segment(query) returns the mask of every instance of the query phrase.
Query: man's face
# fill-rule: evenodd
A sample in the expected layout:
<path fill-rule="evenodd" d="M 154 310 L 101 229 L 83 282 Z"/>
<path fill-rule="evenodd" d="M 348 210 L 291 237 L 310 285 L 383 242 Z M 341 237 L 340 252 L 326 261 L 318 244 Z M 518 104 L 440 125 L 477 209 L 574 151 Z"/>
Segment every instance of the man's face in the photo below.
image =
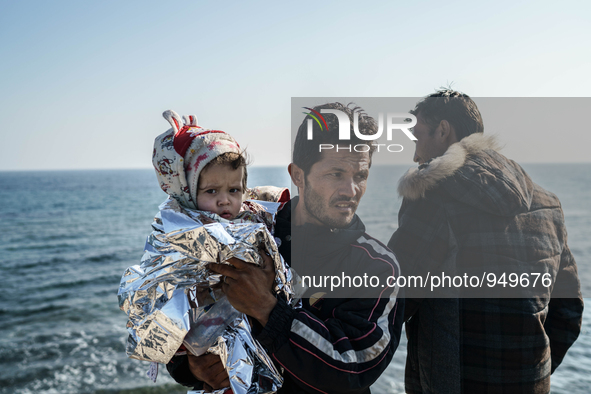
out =
<path fill-rule="evenodd" d="M 443 143 L 437 132 L 439 128 L 433 129 L 426 123 L 425 123 L 420 113 L 417 116 L 417 123 L 413 129 L 413 135 L 417 138 L 414 157 L 413 160 L 421 165 L 436 157 L 438 157 L 444 154 L 448 147 L 448 146 Z"/>
<path fill-rule="evenodd" d="M 308 175 L 304 179 L 304 185 L 300 187 L 300 201 L 303 205 L 303 222 L 315 224 L 332 228 L 344 228 L 348 226 L 353 218 L 361 198 L 365 192 L 369 173 L 370 159 L 369 154 L 365 152 L 361 153 L 343 151 L 337 152 L 333 150 L 323 152 L 320 160 L 313 165 Z"/>

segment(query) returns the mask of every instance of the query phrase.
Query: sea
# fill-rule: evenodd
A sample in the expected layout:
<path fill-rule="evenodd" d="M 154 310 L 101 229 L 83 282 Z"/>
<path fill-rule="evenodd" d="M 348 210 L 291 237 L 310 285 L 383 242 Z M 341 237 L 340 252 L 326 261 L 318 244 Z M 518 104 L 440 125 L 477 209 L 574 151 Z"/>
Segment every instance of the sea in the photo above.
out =
<path fill-rule="evenodd" d="M 155 384 L 147 376 L 149 363 L 130 359 L 125 355 L 126 331 L 126 316 L 118 307 L 117 292 L 121 276 L 127 267 L 139 263 L 152 220 L 166 195 L 159 189 L 153 169 L 131 170 L 89 170 L 17 172 L 0 172 L 0 393 L 41 394 L 60 393 L 184 393 L 187 389 L 174 383 L 162 364 Z M 569 236 L 569 245 L 578 263 L 583 294 L 591 296 L 591 164 L 527 164 L 523 166 L 537 183 L 558 195 L 562 202 Z M 396 193 L 397 181 L 409 166 L 375 166 L 371 171 L 367 191 L 357 212 L 366 225 L 368 233 L 386 243 L 397 227 L 397 214 L 401 202 Z M 552 378 L 552 393 L 591 393 L 591 314 L 585 313 L 581 334 Z M 406 338 L 403 332 L 401 343 L 392 362 L 372 388 L 373 393 L 403 393 Z M 249 168 L 249 185 L 291 186 L 286 168 L 273 167 Z"/>

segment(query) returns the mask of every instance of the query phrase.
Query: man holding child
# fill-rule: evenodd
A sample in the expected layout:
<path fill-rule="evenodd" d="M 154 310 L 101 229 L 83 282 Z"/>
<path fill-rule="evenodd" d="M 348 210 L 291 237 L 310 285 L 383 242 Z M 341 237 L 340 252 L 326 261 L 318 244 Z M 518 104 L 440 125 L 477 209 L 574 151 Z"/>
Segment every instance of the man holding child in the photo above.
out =
<path fill-rule="evenodd" d="M 344 293 L 319 292 L 315 288 L 304 295 L 302 308 L 295 309 L 271 293 L 274 272 L 265 255 L 266 264 L 261 268 L 233 259 L 229 261 L 232 265 L 210 265 L 212 270 L 225 276 L 223 290 L 234 307 L 251 317 L 254 335 L 277 366 L 283 368 L 285 381 L 280 393 L 369 393 L 369 388 L 387 367 L 399 343 L 403 312 L 403 300 L 397 298 L 398 288 L 385 287 L 371 299 L 353 295 L 344 299 Z M 293 182 L 298 188 L 299 196 L 292 199 L 277 215 L 275 237 L 280 240 L 279 251 L 285 260 L 297 269 L 302 262 L 306 268 L 319 273 L 334 273 L 350 269 L 373 273 L 382 277 L 399 275 L 398 265 L 394 256 L 385 246 L 365 233 L 365 227 L 355 212 L 366 188 L 373 150 L 367 152 L 333 151 L 319 152 L 319 143 L 338 145 L 338 120 L 335 115 L 326 114 L 327 131 L 314 124 L 313 139 L 307 139 L 307 117 L 298 130 L 289 171 Z M 173 378 L 180 383 L 198 388 L 215 389 L 228 386 L 228 376 L 216 355 L 174 357 L 167 367 Z M 315 107 L 314 111 L 334 109 L 347 113 L 353 125 L 353 113 L 361 109 L 334 103 Z M 359 128 L 363 134 L 374 134 L 378 128 L 371 117 L 360 114 Z"/>

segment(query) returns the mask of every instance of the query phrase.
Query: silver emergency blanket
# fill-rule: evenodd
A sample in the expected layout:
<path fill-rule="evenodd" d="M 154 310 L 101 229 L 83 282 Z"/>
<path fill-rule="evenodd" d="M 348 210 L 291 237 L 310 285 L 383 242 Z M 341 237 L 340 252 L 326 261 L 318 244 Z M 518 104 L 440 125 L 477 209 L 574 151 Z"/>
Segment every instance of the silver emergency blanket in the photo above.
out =
<path fill-rule="evenodd" d="M 231 387 L 234 393 L 246 393 L 251 394 L 274 393 L 282 386 L 283 379 L 276 371 L 272 362 L 262 347 L 250 334 L 250 329 L 247 319 L 238 318 L 232 322 L 223 334 L 209 350 L 210 353 L 219 355 L 228 372 Z M 190 390 L 187 394 L 205 394 L 206 390 Z M 212 394 L 224 394 L 227 388 L 214 390 Z"/>
<path fill-rule="evenodd" d="M 119 306 L 128 316 L 127 328 L 129 335 L 126 352 L 130 358 L 167 364 L 183 343 L 192 354 L 201 355 L 208 351 L 220 354 L 226 366 L 234 394 L 271 393 L 281 387 L 282 379 L 258 342 L 252 337 L 247 317 L 233 308 L 217 285 L 224 278 L 207 268 L 208 263 L 224 263 L 232 257 L 257 265 L 262 263 L 259 248 L 267 252 L 272 258 L 276 271 L 275 290 L 293 304 L 299 299 L 294 293 L 293 274 L 285 265 L 272 235 L 274 216 L 280 204 L 257 201 L 246 201 L 246 208 L 234 219 L 229 221 L 209 212 L 186 209 L 170 197 L 163 203 L 152 225 L 154 231 L 148 236 L 140 265 L 131 266 L 124 272 L 118 292 Z"/>

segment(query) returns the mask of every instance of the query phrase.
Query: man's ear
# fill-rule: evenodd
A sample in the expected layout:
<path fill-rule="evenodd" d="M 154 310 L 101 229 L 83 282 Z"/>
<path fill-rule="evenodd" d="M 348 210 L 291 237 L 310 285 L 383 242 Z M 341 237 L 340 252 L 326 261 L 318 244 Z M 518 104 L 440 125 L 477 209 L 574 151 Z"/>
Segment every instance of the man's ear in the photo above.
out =
<path fill-rule="evenodd" d="M 292 181 L 298 188 L 302 188 L 304 185 L 304 179 L 305 175 L 303 170 L 293 163 L 288 164 L 288 171 L 291 177 Z"/>
<path fill-rule="evenodd" d="M 441 140 L 449 143 L 449 144 L 457 142 L 456 136 L 455 129 L 447 120 L 441 120 L 436 130 L 436 134 Z"/>

